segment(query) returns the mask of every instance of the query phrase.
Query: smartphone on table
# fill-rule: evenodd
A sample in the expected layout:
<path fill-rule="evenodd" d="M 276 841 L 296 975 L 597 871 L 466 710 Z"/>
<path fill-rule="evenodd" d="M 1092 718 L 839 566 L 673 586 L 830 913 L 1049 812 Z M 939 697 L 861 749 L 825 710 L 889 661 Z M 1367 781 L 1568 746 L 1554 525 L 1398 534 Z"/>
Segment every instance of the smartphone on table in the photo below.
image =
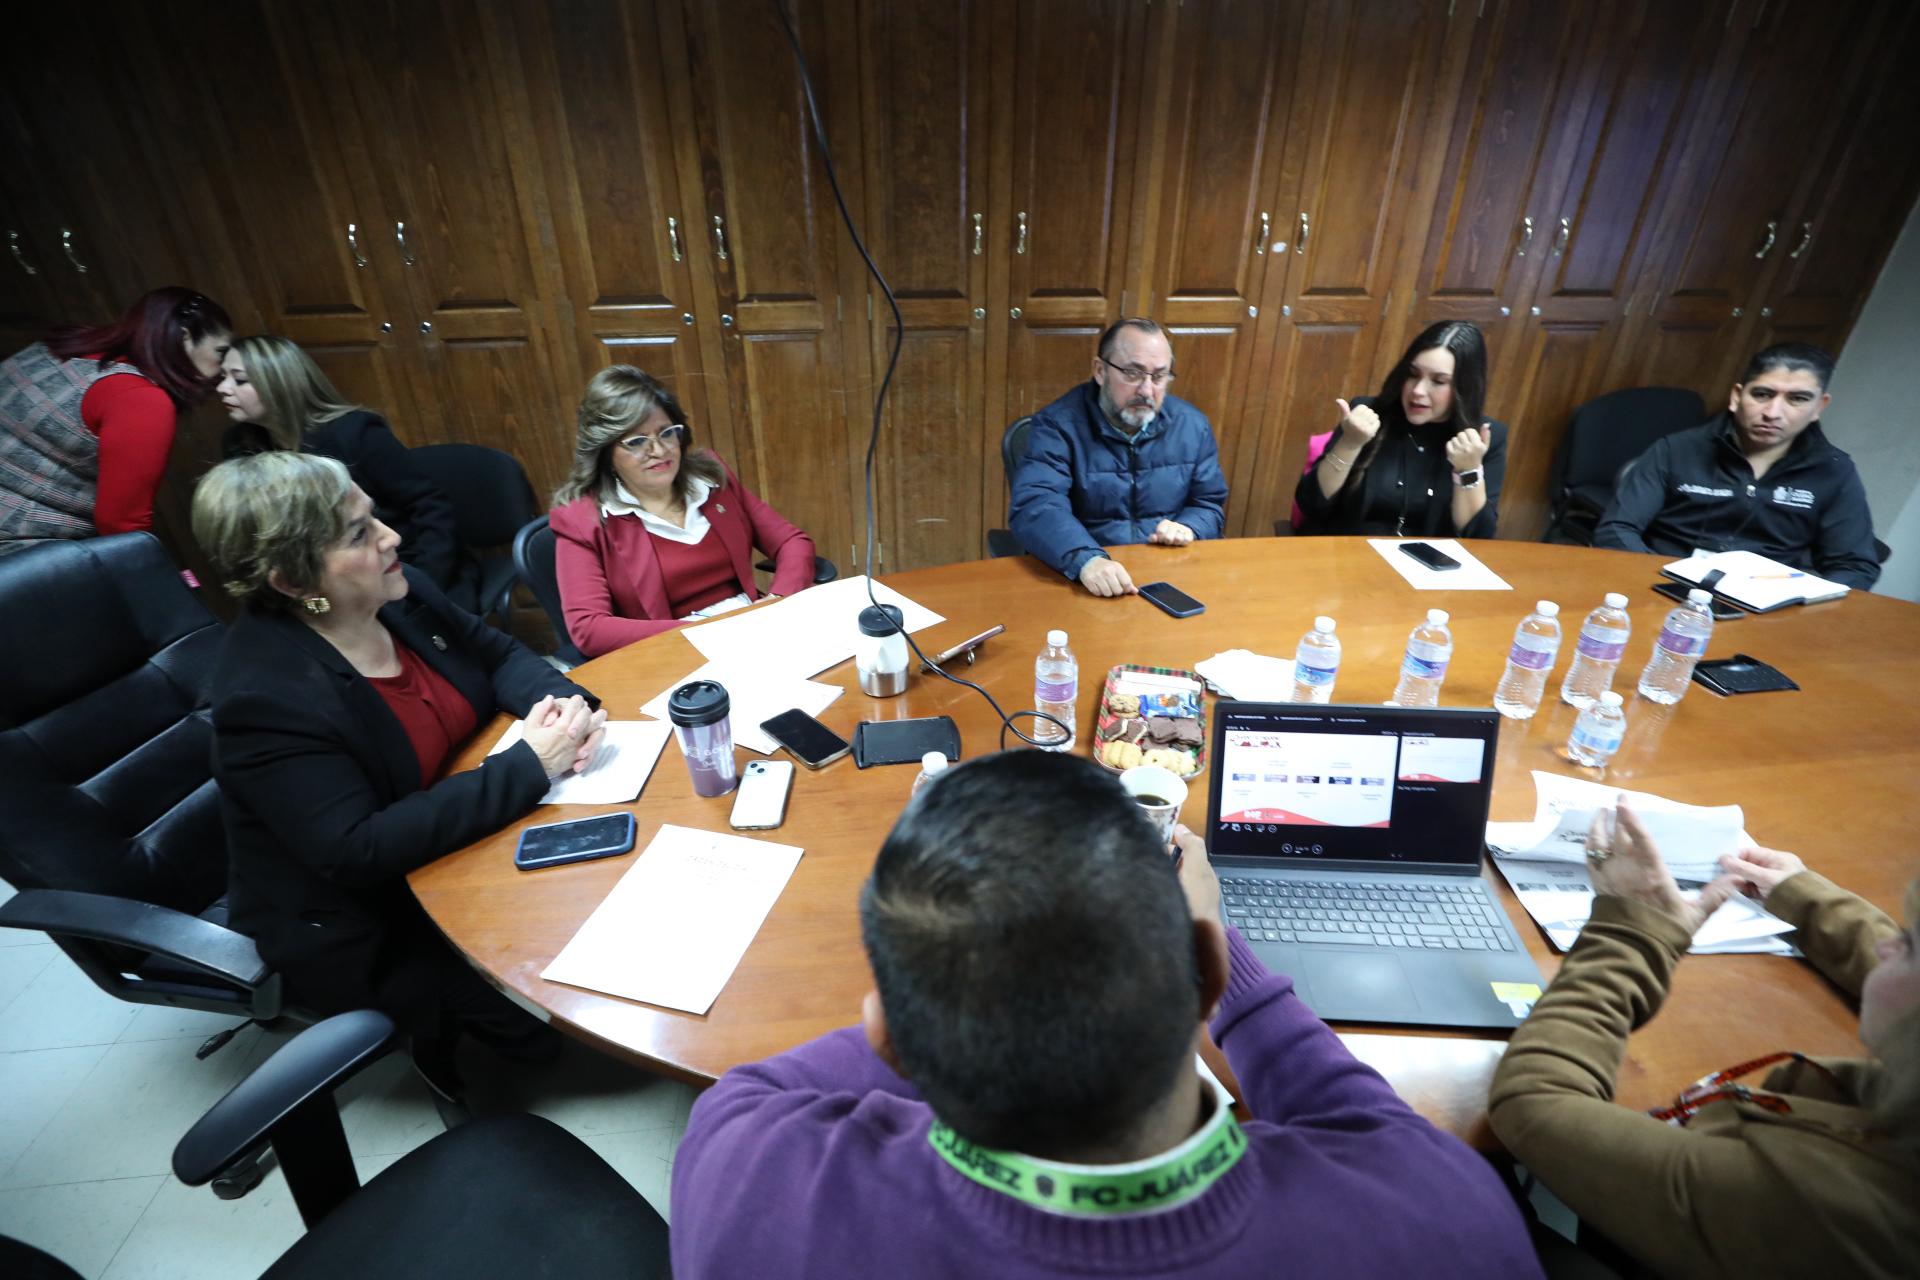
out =
<path fill-rule="evenodd" d="M 762 722 L 760 728 L 810 770 L 817 770 L 849 753 L 850 744 L 815 718 L 798 709 L 791 709 Z"/>
<path fill-rule="evenodd" d="M 524 871 L 619 855 L 629 851 L 635 843 L 635 818 L 630 812 L 621 812 L 532 827 L 522 831 L 515 854 L 515 866 Z"/>
<path fill-rule="evenodd" d="M 1399 544 L 1399 550 L 1429 568 L 1438 571 L 1454 570 L 1461 567 L 1461 562 L 1427 543 L 1421 542 L 1404 542 Z"/>
<path fill-rule="evenodd" d="M 735 829 L 748 830 L 770 829 L 780 826 L 783 821 L 795 768 L 791 762 L 770 760 L 750 762 L 742 772 L 729 822 Z"/>
<path fill-rule="evenodd" d="M 1192 617 L 1204 612 L 1205 605 L 1164 581 L 1144 585 L 1137 590 L 1139 595 L 1163 611 L 1176 618 Z"/>

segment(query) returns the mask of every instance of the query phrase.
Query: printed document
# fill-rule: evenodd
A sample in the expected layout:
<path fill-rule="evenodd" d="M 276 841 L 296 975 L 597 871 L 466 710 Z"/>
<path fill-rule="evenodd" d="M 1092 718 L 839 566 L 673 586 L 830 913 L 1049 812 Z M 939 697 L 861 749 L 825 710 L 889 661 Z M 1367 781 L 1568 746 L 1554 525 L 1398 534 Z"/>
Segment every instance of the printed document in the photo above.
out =
<path fill-rule="evenodd" d="M 744 665 L 802 678 L 812 676 L 853 656 L 857 644 L 859 611 L 868 606 L 868 578 L 859 576 L 812 587 L 779 601 L 684 630 L 680 633 L 709 660 L 734 666 Z M 906 631 L 913 634 L 946 619 L 877 582 L 872 593 L 880 603 L 900 606 Z"/>
<path fill-rule="evenodd" d="M 655 721 L 609 721 L 604 725 L 605 732 L 599 749 L 586 770 L 554 781 L 540 804 L 619 804 L 636 800 L 652 771 L 671 732 L 671 725 Z M 522 740 L 524 723 L 515 721 L 488 754 L 498 754 Z"/>
<path fill-rule="evenodd" d="M 789 880 L 803 852 L 797 847 L 667 824 L 662 827 L 564 949 L 543 972 L 544 979 L 704 1016 L 732 975 Z"/>

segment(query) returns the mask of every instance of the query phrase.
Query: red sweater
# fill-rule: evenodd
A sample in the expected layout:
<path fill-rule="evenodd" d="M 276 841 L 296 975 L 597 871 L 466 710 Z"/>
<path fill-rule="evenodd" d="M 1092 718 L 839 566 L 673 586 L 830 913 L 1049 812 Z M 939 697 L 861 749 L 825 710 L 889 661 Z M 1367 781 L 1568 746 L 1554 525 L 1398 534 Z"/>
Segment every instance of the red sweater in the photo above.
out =
<path fill-rule="evenodd" d="M 401 723 L 420 765 L 422 787 L 430 786 L 447 759 L 466 741 L 478 724 L 473 707 L 452 683 L 432 669 L 415 651 L 395 639 L 395 651 L 401 665 L 401 673 L 391 677 L 369 677 L 369 681 Z"/>
<path fill-rule="evenodd" d="M 94 521 L 98 535 L 149 530 L 153 524 L 153 499 L 164 476 L 175 437 L 177 413 L 173 401 L 161 387 L 145 378 L 129 374 L 115 374 L 92 384 L 80 403 L 82 421 L 98 438 L 99 446 Z"/>

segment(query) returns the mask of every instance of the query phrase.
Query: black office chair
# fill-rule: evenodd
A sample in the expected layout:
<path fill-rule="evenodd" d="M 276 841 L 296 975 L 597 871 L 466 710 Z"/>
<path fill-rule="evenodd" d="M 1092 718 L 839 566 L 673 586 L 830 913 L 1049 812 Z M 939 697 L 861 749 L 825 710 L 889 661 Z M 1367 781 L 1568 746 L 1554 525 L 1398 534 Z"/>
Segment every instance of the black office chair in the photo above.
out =
<path fill-rule="evenodd" d="M 1611 501 L 1621 469 L 1666 435 L 1700 424 L 1707 416 L 1699 394 L 1681 388 L 1651 387 L 1614 391 L 1584 403 L 1574 411 L 1554 457 L 1549 482 L 1551 500 L 1549 524 L 1543 542 L 1590 546 L 1599 519 Z"/>
<path fill-rule="evenodd" d="M 452 600 L 481 617 L 497 617 L 503 623 L 517 577 L 512 554 L 497 549 L 509 547 L 519 530 L 539 513 L 530 481 L 521 463 L 510 454 L 485 446 L 453 442 L 410 449 L 410 455 L 453 505 L 460 555 L 447 594 Z"/>
<path fill-rule="evenodd" d="M 0 558 L 0 665 L 13 674 L 0 689 L 0 875 L 20 891 L 0 907 L 0 926 L 44 931 L 101 989 L 120 999 L 268 1020 L 283 1013 L 280 979 L 261 960 L 252 940 L 226 927 L 227 846 L 211 764 L 210 683 L 224 628 L 189 590 L 158 541 L 144 532 L 102 538 L 49 543 Z M 202 1045 L 203 1058 L 232 1036 L 229 1030 Z"/>
<path fill-rule="evenodd" d="M 1003 435 L 1001 447 L 1004 471 L 1010 488 L 1019 463 L 1024 458 L 1031 429 L 1032 415 L 1025 415 L 1012 422 Z M 994 528 L 987 531 L 987 544 L 990 557 L 999 558 L 1025 554 L 1025 549 L 1009 529 Z"/>
<path fill-rule="evenodd" d="M 668 1277 L 668 1226 L 641 1195 L 579 1139 L 542 1117 L 519 1113 L 483 1117 L 425 1142 L 360 1187 L 332 1091 L 393 1048 L 395 1025 L 379 1012 L 361 1010 L 325 1019 L 289 1042 L 205 1114 L 174 1148 L 173 1171 L 184 1185 L 201 1186 L 271 1146 L 308 1231 L 265 1274 L 271 1278 L 471 1276 Z"/>

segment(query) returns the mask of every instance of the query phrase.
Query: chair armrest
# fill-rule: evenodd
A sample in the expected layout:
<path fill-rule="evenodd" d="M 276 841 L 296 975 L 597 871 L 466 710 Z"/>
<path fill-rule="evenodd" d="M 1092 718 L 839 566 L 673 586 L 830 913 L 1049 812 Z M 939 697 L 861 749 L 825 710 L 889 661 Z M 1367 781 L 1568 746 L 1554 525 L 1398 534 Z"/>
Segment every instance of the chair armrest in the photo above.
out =
<path fill-rule="evenodd" d="M 0 905 L 0 927 L 21 928 L 135 948 L 172 959 L 238 987 L 251 990 L 265 982 L 270 972 L 251 939 L 236 931 L 170 908 L 113 896 L 63 890 L 28 889 Z"/>
<path fill-rule="evenodd" d="M 372 1010 L 358 1010 L 325 1019 L 296 1036 L 215 1104 L 178 1142 L 171 1161 L 175 1175 L 184 1185 L 199 1186 L 213 1179 L 244 1154 L 268 1140 L 282 1122 L 307 1105 L 323 1098 L 392 1048 L 396 1027 L 388 1016 Z"/>

